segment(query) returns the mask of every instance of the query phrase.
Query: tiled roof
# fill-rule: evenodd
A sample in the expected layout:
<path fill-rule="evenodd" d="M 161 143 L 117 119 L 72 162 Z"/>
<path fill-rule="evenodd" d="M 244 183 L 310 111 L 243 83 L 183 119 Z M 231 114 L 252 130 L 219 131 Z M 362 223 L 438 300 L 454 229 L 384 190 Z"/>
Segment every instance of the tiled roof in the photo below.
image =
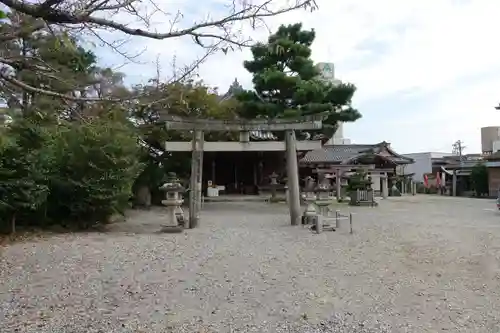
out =
<path fill-rule="evenodd" d="M 377 154 L 384 146 L 392 155 L 382 157 L 388 159 L 395 163 L 413 163 L 413 160 L 400 155 L 394 152 L 389 148 L 387 143 L 383 142 L 376 144 L 362 144 L 340 145 L 326 145 L 321 149 L 307 152 L 301 160 L 302 163 L 340 163 L 371 153 Z"/>
<path fill-rule="evenodd" d="M 333 145 L 329 146 L 325 145 L 322 149 L 310 151 L 301 159 L 301 162 L 308 163 L 324 163 L 341 162 L 349 158 L 351 158 L 362 153 L 366 153 L 373 149 L 377 148 L 379 144 L 367 145 L 358 145 L 355 144 L 351 145 Z"/>

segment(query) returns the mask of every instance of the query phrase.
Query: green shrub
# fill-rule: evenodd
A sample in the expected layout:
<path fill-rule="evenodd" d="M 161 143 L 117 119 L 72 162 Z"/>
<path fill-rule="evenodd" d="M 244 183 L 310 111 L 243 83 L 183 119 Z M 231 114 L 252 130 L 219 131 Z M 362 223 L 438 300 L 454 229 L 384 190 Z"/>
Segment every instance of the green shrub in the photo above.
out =
<path fill-rule="evenodd" d="M 348 193 L 355 192 L 357 189 L 364 190 L 368 188 L 372 185 L 372 182 L 371 177 L 368 176 L 368 173 L 363 170 L 357 170 L 356 172 L 351 175 L 348 181 L 347 190 Z"/>
<path fill-rule="evenodd" d="M 422 183 L 417 183 L 416 186 L 416 193 L 421 194 L 427 193 L 426 192 L 426 188 L 424 184 Z"/>
<path fill-rule="evenodd" d="M 131 128 L 119 122 L 96 120 L 84 124 L 78 123 L 68 123 L 61 126 L 53 134 L 54 154 L 58 171 L 51 175 L 49 182 L 50 192 L 47 205 L 49 217 L 58 221 L 64 221 L 75 226 L 86 228 L 98 222 L 106 222 L 111 215 L 127 208 L 132 194 L 132 186 L 142 167 L 138 159 L 139 155 L 139 149 L 136 136 Z"/>
<path fill-rule="evenodd" d="M 472 169 L 470 178 L 472 183 L 472 187 L 475 192 L 476 196 L 489 195 L 489 184 L 488 169 L 484 163 L 477 163 Z"/>
<path fill-rule="evenodd" d="M 31 118 L 33 119 L 16 119 L 11 125 L 0 129 L 0 230 L 14 232 L 16 220 L 19 224 L 40 227 L 52 224 L 86 228 L 98 222 L 107 222 L 110 216 L 127 208 L 132 192 L 132 185 L 143 167 L 139 160 L 139 148 L 134 129 L 121 122 L 110 120 L 94 120 L 87 122 L 61 123 L 57 125 L 51 120 Z"/>
<path fill-rule="evenodd" d="M 39 128 L 36 124 L 28 120 L 18 122 L 7 131 L 3 131 L 0 135 L 0 228 L 2 232 L 15 232 L 16 226 L 16 221 L 23 223 L 22 217 L 28 214 L 32 214 L 45 204 L 49 190 L 46 180 L 51 171 L 53 161 L 50 148 L 45 142 L 47 136 L 43 128 Z"/>

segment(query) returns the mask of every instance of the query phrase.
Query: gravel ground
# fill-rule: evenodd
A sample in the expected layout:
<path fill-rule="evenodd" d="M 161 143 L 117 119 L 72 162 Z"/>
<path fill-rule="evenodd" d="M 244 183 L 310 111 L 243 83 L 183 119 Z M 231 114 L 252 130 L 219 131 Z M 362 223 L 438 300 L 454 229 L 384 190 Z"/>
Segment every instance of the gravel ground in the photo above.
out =
<path fill-rule="evenodd" d="M 156 233 L 162 220 L 161 211 L 133 212 L 127 222 L 116 224 L 111 232 L 64 235 L 9 245 L 0 251 L 0 332 L 258 332 L 350 332 L 497 332 L 500 325 L 500 214 L 494 211 L 494 201 L 423 196 L 388 199 L 376 208 L 342 208 L 343 212 L 354 211 L 354 234 L 350 235 L 346 225 L 339 230 L 318 235 L 300 227 L 288 227 L 285 205 L 256 203 L 206 204 L 200 228 L 176 235 Z"/>

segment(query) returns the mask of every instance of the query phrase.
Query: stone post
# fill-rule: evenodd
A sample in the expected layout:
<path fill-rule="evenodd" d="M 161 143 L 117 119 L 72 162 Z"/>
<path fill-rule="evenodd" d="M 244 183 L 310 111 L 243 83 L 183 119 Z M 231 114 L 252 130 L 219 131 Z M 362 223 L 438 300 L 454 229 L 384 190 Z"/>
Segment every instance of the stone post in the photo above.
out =
<path fill-rule="evenodd" d="M 300 207 L 300 196 L 299 183 L 298 166 L 296 148 L 296 139 L 294 130 L 288 130 L 285 132 L 286 142 L 286 149 L 287 171 L 287 175 L 289 194 L 289 209 L 290 213 L 291 225 L 299 225 L 301 216 Z"/>
<path fill-rule="evenodd" d="M 342 199 L 341 192 L 341 171 L 338 167 L 336 170 L 336 195 L 337 201 L 340 201 Z"/>
<path fill-rule="evenodd" d="M 277 194 L 277 185 L 278 185 L 277 181 L 278 175 L 274 172 L 269 176 L 270 178 L 271 193 L 271 197 L 270 201 L 273 202 L 277 201 L 276 200 Z"/>
<path fill-rule="evenodd" d="M 388 176 L 386 172 L 382 177 L 382 196 L 385 200 L 388 196 Z"/>
<path fill-rule="evenodd" d="M 457 177 L 456 170 L 453 171 L 452 186 L 452 194 L 453 196 L 457 196 Z"/>

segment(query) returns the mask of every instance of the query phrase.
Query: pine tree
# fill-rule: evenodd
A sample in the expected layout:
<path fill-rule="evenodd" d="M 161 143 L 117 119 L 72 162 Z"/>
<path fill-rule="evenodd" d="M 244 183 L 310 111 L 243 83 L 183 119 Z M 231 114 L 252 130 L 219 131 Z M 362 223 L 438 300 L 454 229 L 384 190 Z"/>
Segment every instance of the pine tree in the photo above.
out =
<path fill-rule="evenodd" d="M 365 190 L 366 189 L 372 185 L 372 181 L 368 174 L 365 170 L 359 169 L 361 170 L 358 170 L 349 177 L 347 189 L 348 192 L 354 192 L 359 189 L 361 190 Z"/>
<path fill-rule="evenodd" d="M 361 117 L 360 113 L 351 107 L 351 100 L 356 89 L 353 84 L 341 84 L 335 85 L 329 82 L 322 81 L 319 77 L 319 73 L 311 58 L 311 46 L 315 38 L 315 31 L 302 30 L 302 25 L 298 23 L 293 25 L 281 26 L 276 33 L 271 35 L 266 44 L 260 43 L 252 47 L 253 60 L 244 62 L 244 66 L 253 76 L 254 91 L 243 91 L 236 96 L 242 104 L 240 116 L 247 119 L 263 118 L 270 119 L 321 114 L 325 115 L 322 130 L 311 134 L 322 134 L 330 138 L 336 130 L 337 122 L 355 121 Z"/>

